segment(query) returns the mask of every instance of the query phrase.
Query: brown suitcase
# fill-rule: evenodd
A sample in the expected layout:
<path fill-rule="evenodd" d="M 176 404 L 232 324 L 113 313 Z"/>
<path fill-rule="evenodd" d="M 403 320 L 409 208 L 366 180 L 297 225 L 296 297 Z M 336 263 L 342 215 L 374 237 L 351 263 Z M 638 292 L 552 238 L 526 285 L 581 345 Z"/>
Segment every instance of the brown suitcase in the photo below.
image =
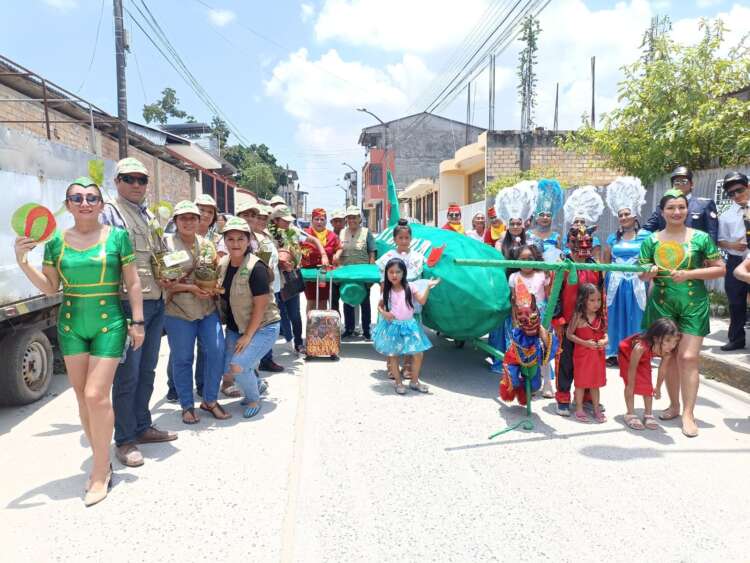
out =
<path fill-rule="evenodd" d="M 306 333 L 306 358 L 328 357 L 336 361 L 340 353 L 341 320 L 338 312 L 330 309 L 324 310 L 319 310 L 320 270 L 316 280 L 316 308 L 308 313 Z M 329 279 L 329 305 L 332 299 L 332 283 Z"/>

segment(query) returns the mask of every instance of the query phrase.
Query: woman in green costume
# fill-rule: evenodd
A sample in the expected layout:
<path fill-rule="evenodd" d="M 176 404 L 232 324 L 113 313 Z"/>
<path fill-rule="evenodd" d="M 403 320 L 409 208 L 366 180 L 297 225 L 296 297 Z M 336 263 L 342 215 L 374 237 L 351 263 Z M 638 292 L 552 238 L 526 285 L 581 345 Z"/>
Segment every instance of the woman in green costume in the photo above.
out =
<path fill-rule="evenodd" d="M 704 281 L 724 277 L 725 265 L 714 242 L 707 233 L 686 227 L 684 223 L 688 212 L 688 201 L 680 190 L 667 190 L 659 205 L 666 224 L 665 229 L 652 234 L 642 244 L 640 254 L 640 264 L 651 266 L 650 272 L 640 275 L 643 280 L 653 280 L 653 287 L 647 303 L 642 326 L 647 329 L 657 318 L 666 317 L 675 321 L 682 335 L 676 357 L 666 357 L 661 361 L 666 362 L 666 384 L 671 406 L 659 416 L 665 421 L 680 416 L 680 391 L 683 400 L 682 422 L 682 433 L 689 437 L 697 437 L 698 431 L 694 416 L 694 410 L 699 382 L 698 368 L 699 354 L 703 339 L 709 332 L 709 298 Z"/>
<path fill-rule="evenodd" d="M 85 503 L 88 507 L 106 498 L 111 482 L 112 471 L 109 455 L 109 448 L 113 433 L 114 417 L 110 396 L 116 367 L 123 354 L 128 335 L 134 349 L 140 348 L 144 338 L 142 295 L 132 247 L 127 231 L 99 224 L 99 216 L 103 208 L 102 193 L 93 180 L 84 177 L 76 180 L 67 188 L 65 205 L 74 218 L 74 227 L 58 232 L 45 245 L 43 267 L 40 271 L 26 262 L 25 255 L 37 245 L 33 239 L 16 238 L 15 249 L 18 265 L 34 285 L 46 295 L 56 295 L 62 283 L 63 292 L 58 321 L 58 337 L 70 382 L 75 392 L 82 426 L 93 451 L 93 467 L 86 488 Z M 120 287 L 124 281 L 134 318 L 128 323 L 121 308 Z"/>

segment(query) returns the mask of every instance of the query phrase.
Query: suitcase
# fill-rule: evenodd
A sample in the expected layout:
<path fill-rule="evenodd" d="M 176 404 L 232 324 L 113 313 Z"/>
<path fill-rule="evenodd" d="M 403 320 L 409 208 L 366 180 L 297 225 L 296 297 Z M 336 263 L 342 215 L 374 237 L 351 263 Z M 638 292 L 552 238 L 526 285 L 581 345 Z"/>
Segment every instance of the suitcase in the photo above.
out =
<path fill-rule="evenodd" d="M 328 357 L 337 361 L 340 353 L 341 320 L 338 312 L 330 309 L 324 310 L 319 310 L 320 276 L 320 269 L 316 278 L 316 308 L 308 313 L 306 333 L 306 358 Z M 329 288 L 329 304 L 331 303 L 333 283 L 329 278 L 328 284 Z"/>

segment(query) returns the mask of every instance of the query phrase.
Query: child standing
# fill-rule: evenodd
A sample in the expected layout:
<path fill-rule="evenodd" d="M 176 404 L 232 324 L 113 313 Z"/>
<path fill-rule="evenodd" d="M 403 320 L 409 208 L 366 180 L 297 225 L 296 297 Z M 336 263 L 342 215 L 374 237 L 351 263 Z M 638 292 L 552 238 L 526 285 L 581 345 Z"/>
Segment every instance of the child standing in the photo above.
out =
<path fill-rule="evenodd" d="M 651 358 L 670 356 L 677 347 L 680 337 L 678 327 L 672 319 L 662 317 L 656 320 L 645 332 L 632 335 L 619 342 L 618 359 L 621 376 L 625 383 L 624 395 L 627 411 L 624 420 L 628 427 L 635 430 L 649 429 L 654 430 L 660 428 L 652 412 L 652 397 L 658 399 L 665 376 L 665 362 L 661 363 L 658 371 L 656 389 L 652 386 Z M 644 418 L 642 423 L 634 412 L 634 395 L 642 395 L 644 402 Z"/>
<path fill-rule="evenodd" d="M 396 393 L 403 395 L 406 391 L 402 382 L 398 364 L 399 356 L 407 354 L 412 356 L 409 388 L 426 394 L 429 388 L 418 380 L 424 351 L 433 347 L 421 326 L 414 318 L 414 301 L 422 305 L 426 303 L 430 290 L 439 283 L 439 279 L 428 280 L 422 292 L 412 292 L 407 281 L 407 266 L 401 258 L 393 258 L 385 265 L 385 275 L 382 298 L 378 306 L 381 317 L 373 333 L 374 348 L 380 353 L 387 356 L 387 368 L 395 382 Z"/>
<path fill-rule="evenodd" d="M 550 280 L 548 273 L 530 268 L 523 268 L 516 272 L 512 273 L 509 278 L 509 287 L 514 293 L 519 280 L 523 282 L 530 294 L 534 296 L 540 317 L 544 317 L 549 290 Z M 514 255 L 514 259 L 525 261 L 542 261 L 542 255 L 536 245 L 524 245 L 519 248 Z M 551 367 L 548 363 L 542 367 L 542 375 L 543 381 L 542 392 L 543 398 L 551 398 L 555 396 L 551 384 Z M 518 325 L 514 318 L 514 326 Z"/>
<path fill-rule="evenodd" d="M 575 390 L 574 394 L 576 407 L 575 418 L 581 422 L 588 423 L 592 421 L 583 410 L 585 389 L 590 389 L 594 420 L 598 423 L 606 423 L 606 417 L 600 408 L 599 399 L 599 388 L 606 384 L 606 366 L 605 351 L 608 339 L 607 334 L 606 319 L 602 309 L 602 295 L 596 286 L 588 282 L 579 286 L 575 311 L 567 329 L 567 337 L 574 345 L 573 357 Z"/>

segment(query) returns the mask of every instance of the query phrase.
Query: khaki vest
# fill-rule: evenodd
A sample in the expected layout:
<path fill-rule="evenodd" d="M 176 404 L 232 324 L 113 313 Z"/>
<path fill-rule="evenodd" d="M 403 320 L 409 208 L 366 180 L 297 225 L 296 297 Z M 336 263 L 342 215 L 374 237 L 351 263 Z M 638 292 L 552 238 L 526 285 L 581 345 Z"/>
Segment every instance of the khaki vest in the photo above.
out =
<path fill-rule="evenodd" d="M 123 199 L 118 195 L 114 202 L 108 202 L 113 207 L 125 224 L 135 253 L 135 262 L 144 300 L 152 300 L 161 299 L 162 291 L 155 279 L 151 257 L 159 249 L 154 247 L 149 226 L 141 214 L 134 208 L 135 204 Z M 123 286 L 120 291 L 122 299 L 128 298 Z"/>
<path fill-rule="evenodd" d="M 369 263 L 369 255 L 367 249 L 367 241 L 368 229 L 364 227 L 360 227 L 353 238 L 350 230 L 347 226 L 342 232 L 341 240 L 343 249 L 340 260 L 341 264 L 344 265 Z"/>
<path fill-rule="evenodd" d="M 213 299 L 200 299 L 189 292 L 173 293 L 166 302 L 165 314 L 188 321 L 193 321 L 203 319 L 215 310 L 216 306 Z M 165 236 L 165 243 L 169 252 L 185 250 L 193 257 L 189 263 L 181 264 L 186 276 L 183 283 L 194 283 L 193 271 L 202 247 L 209 245 L 215 250 L 211 241 L 196 234 L 196 242 L 193 249 L 188 248 L 177 234 Z"/>
<path fill-rule="evenodd" d="M 229 291 L 229 302 L 234 320 L 240 332 L 243 333 L 250 321 L 253 308 L 253 297 L 249 284 L 249 278 L 254 266 L 262 260 L 252 254 L 247 254 L 234 276 Z M 279 321 L 281 317 L 272 293 L 269 292 L 271 299 L 265 311 L 259 328 Z M 230 258 L 228 255 L 221 258 L 219 264 L 219 284 L 222 285 L 230 263 Z M 227 315 L 227 310 L 224 299 L 219 296 L 218 301 L 222 322 L 226 323 Z"/>

